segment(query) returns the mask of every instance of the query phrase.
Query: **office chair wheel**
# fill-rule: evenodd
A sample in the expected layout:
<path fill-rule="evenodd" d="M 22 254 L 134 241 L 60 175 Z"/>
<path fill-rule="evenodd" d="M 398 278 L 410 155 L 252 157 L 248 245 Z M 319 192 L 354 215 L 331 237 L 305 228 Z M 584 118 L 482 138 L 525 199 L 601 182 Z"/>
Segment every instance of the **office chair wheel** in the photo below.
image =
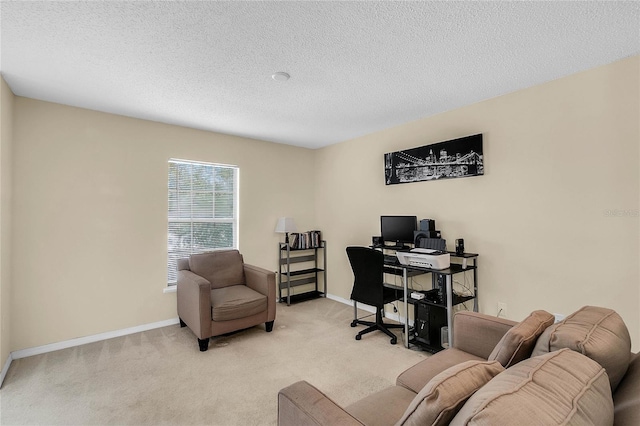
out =
<path fill-rule="evenodd" d="M 361 335 L 357 335 L 356 334 L 355 339 L 359 341 L 360 339 L 361 341 Z"/>
<path fill-rule="evenodd" d="M 390 342 L 393 346 L 394 345 L 397 343 L 397 339 L 398 338 L 394 337 L 390 339 Z"/>
<path fill-rule="evenodd" d="M 356 327 L 357 325 L 357 320 L 353 320 L 355 321 L 352 321 L 350 325 L 352 326 L 350 327 Z"/>

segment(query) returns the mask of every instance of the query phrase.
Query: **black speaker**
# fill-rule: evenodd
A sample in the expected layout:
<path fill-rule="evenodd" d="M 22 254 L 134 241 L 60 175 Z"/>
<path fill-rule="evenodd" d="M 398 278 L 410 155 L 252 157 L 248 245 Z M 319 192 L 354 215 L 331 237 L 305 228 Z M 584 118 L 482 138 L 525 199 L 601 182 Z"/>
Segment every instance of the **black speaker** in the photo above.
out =
<path fill-rule="evenodd" d="M 378 247 L 383 245 L 382 238 L 381 236 L 373 236 L 372 239 L 372 244 L 374 247 Z"/>
<path fill-rule="evenodd" d="M 415 340 L 435 348 L 440 348 L 441 331 L 441 327 L 447 326 L 446 308 L 442 307 L 434 306 L 420 301 L 415 304 Z"/>
<path fill-rule="evenodd" d="M 414 231 L 414 246 L 417 248 L 424 248 L 436 250 L 446 251 L 446 240 L 439 238 L 428 238 L 424 231 Z M 433 231 L 438 233 L 439 236 L 439 231 Z M 432 231 L 425 231 L 430 233 Z"/>
<path fill-rule="evenodd" d="M 415 242 L 416 238 L 420 237 L 421 238 L 441 238 L 441 231 L 438 230 L 432 231 L 418 230 L 420 231 L 414 231 L 414 244 Z"/>
<path fill-rule="evenodd" d="M 431 219 L 421 219 L 420 222 L 419 229 L 422 231 L 435 231 L 435 220 Z"/>
<path fill-rule="evenodd" d="M 464 239 L 460 238 L 455 240 L 455 249 L 456 255 L 463 255 L 465 250 L 464 243 Z"/>

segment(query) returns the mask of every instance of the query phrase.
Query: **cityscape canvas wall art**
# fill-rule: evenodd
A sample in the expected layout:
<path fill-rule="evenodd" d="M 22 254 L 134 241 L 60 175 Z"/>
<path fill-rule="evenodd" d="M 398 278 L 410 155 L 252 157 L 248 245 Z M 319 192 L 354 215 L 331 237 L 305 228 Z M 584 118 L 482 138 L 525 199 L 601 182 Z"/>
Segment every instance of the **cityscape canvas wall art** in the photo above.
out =
<path fill-rule="evenodd" d="M 389 185 L 423 181 L 478 176 L 484 174 L 483 159 L 483 141 L 482 134 L 465 137 L 395 152 L 385 154 L 385 184 Z"/>

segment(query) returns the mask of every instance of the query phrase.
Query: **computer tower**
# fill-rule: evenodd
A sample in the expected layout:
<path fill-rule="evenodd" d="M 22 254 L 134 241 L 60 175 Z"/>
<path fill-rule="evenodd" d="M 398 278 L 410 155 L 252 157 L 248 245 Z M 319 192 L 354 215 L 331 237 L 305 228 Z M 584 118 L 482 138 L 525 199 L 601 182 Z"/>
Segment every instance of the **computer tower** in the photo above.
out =
<path fill-rule="evenodd" d="M 446 308 L 429 304 L 419 300 L 415 305 L 414 327 L 415 331 L 414 336 L 417 343 L 422 343 L 435 349 L 441 349 L 441 328 L 447 326 L 447 321 Z"/>

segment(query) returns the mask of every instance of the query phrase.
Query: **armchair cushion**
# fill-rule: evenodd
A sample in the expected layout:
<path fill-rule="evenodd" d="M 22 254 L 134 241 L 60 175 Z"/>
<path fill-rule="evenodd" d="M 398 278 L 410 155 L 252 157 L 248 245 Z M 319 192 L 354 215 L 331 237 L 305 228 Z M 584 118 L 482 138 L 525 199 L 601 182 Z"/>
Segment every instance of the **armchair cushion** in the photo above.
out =
<path fill-rule="evenodd" d="M 267 297 L 244 285 L 235 285 L 219 288 L 211 289 L 212 321 L 227 321 L 247 317 L 267 310 Z"/>
<path fill-rule="evenodd" d="M 235 285 L 245 284 L 244 270 L 243 265 L 243 258 L 238 250 L 218 250 L 216 251 L 198 254 L 192 254 L 189 258 L 189 269 L 196 274 L 201 276 L 208 280 L 211 284 L 212 288 L 220 288 Z"/>
<path fill-rule="evenodd" d="M 555 319 L 555 316 L 543 310 L 535 310 L 528 317 L 507 331 L 490 355 L 489 360 L 497 360 L 506 368 L 530 357 L 537 340 L 546 328 L 553 324 Z"/>
<path fill-rule="evenodd" d="M 467 361 L 458 365 L 451 367 L 437 375 L 431 380 L 427 384 L 412 401 L 397 426 L 422 425 L 447 425 L 470 396 L 504 370 L 501 364 L 497 361 Z"/>

